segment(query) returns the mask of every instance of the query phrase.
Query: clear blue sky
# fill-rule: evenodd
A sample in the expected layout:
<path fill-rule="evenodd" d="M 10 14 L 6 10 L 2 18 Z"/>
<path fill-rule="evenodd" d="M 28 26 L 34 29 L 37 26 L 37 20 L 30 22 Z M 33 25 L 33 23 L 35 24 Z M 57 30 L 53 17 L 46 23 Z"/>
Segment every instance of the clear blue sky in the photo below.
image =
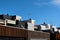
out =
<path fill-rule="evenodd" d="M 47 23 L 52 24 L 58 27 L 59 25 L 60 27 L 60 0 L 0 0 L 0 14 L 7 14 L 8 13 L 10 15 L 18 15 L 22 17 L 22 20 L 26 19 L 24 20 L 31 18 L 35 20 L 36 20 L 36 24 L 40 24 L 44 22 L 45 21 Z"/>

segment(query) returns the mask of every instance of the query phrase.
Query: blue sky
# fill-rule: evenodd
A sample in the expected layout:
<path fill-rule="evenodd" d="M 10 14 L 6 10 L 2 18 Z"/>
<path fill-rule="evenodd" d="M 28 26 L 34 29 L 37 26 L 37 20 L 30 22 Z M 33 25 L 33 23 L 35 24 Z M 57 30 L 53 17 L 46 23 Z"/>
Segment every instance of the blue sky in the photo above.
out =
<path fill-rule="evenodd" d="M 24 20 L 31 18 L 35 20 L 36 20 L 36 24 L 40 24 L 44 22 L 54 25 L 58 27 L 60 26 L 60 0 L 0 0 L 0 14 L 7 14 L 8 13 L 10 15 L 18 15 L 22 17 L 22 20 L 26 19 Z"/>

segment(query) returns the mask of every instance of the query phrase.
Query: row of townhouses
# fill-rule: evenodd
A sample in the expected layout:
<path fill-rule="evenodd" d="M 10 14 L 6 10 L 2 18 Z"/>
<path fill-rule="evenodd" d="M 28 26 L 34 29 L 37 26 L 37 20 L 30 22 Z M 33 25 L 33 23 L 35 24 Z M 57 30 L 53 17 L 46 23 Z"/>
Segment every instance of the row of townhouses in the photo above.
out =
<path fill-rule="evenodd" d="M 47 24 L 44 22 L 43 24 L 37 25 L 35 24 L 35 20 L 32 20 L 31 18 L 27 20 L 21 20 L 21 16 L 11 15 L 5 14 L 1 14 L 0 17 L 0 40 L 59 40 L 60 38 L 59 34 L 60 36 L 60 28 L 56 28 L 55 26 L 48 24 Z"/>

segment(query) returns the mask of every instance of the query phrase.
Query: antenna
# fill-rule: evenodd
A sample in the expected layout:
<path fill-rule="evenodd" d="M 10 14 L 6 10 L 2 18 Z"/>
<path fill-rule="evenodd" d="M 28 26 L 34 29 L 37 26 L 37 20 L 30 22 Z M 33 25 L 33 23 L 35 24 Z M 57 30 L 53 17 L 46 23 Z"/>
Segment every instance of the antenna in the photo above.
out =
<path fill-rule="evenodd" d="M 43 18 L 43 22 L 46 23 L 46 18 Z"/>
<path fill-rule="evenodd" d="M 52 21 L 50 21 L 50 24 L 53 26 L 54 25 Z"/>
<path fill-rule="evenodd" d="M 31 18 L 31 13 L 27 13 L 28 18 Z"/>
<path fill-rule="evenodd" d="M 17 11 L 15 11 L 15 15 L 18 15 L 20 13 Z"/>
<path fill-rule="evenodd" d="M 15 14 L 17 15 L 19 13 L 16 12 Z"/>

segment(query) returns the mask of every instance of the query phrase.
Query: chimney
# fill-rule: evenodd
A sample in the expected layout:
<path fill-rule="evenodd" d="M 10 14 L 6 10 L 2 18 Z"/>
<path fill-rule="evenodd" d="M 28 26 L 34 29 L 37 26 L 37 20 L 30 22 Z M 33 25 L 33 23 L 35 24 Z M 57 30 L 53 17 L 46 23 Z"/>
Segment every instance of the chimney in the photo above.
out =
<path fill-rule="evenodd" d="M 32 24 L 35 24 L 35 20 L 32 20 L 31 18 L 29 19 Z"/>

